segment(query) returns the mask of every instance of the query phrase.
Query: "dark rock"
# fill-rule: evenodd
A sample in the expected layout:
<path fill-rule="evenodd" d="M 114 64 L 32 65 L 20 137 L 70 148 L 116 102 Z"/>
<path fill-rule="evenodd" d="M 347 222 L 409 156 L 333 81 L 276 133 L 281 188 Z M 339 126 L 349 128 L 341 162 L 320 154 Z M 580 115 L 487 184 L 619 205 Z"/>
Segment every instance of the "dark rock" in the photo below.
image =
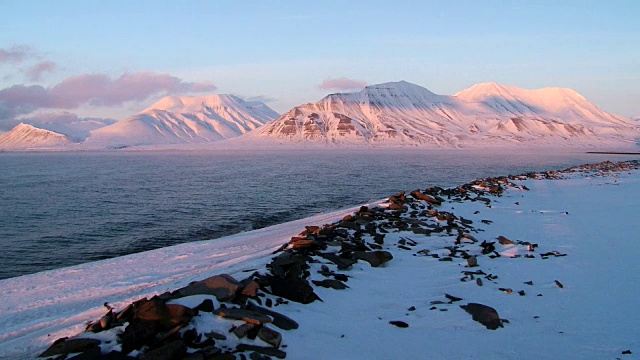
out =
<path fill-rule="evenodd" d="M 416 309 L 416 307 L 414 306 L 412 306 L 408 308 L 408 311 L 415 311 Z"/>
<path fill-rule="evenodd" d="M 201 294 L 210 295 L 214 295 L 218 301 L 227 301 L 233 299 L 235 296 L 236 292 L 240 286 L 240 283 L 228 274 L 220 274 L 201 281 L 195 282 L 185 287 L 178 290 L 179 293 L 182 297 Z"/>
<path fill-rule="evenodd" d="M 389 324 L 391 324 L 401 328 L 408 328 L 409 326 L 406 322 L 400 321 L 389 321 Z"/>
<path fill-rule="evenodd" d="M 282 341 L 282 335 L 278 332 L 274 330 L 267 327 L 261 327 L 257 333 L 258 338 L 273 346 L 275 349 L 279 348 Z"/>
<path fill-rule="evenodd" d="M 70 360 L 89 360 L 102 359 L 102 356 L 100 347 L 94 347 L 80 354 L 69 359 Z"/>
<path fill-rule="evenodd" d="M 503 245 L 512 245 L 516 243 L 503 236 L 499 236 L 498 239 L 499 243 Z"/>
<path fill-rule="evenodd" d="M 144 345 L 150 343 L 154 338 L 156 334 L 162 330 L 162 326 L 156 322 L 144 321 L 134 319 L 128 325 L 123 333 L 119 335 L 123 353 L 127 354 L 136 349 L 138 349 Z"/>
<path fill-rule="evenodd" d="M 243 352 L 244 351 L 254 351 L 264 355 L 276 357 L 282 359 L 286 358 L 286 353 L 281 350 L 269 347 L 265 347 L 253 345 L 245 344 L 240 344 L 236 346 L 236 350 Z"/>
<path fill-rule="evenodd" d="M 226 340 L 227 338 L 225 335 L 214 331 L 210 331 L 212 332 L 203 333 L 205 337 L 217 340 Z"/>
<path fill-rule="evenodd" d="M 211 312 L 215 309 L 213 301 L 210 299 L 205 299 L 203 302 L 193 309 L 195 310 L 203 312 Z"/>
<path fill-rule="evenodd" d="M 297 322 L 286 316 L 277 312 L 264 308 L 254 305 L 249 305 L 247 309 L 257 312 L 270 316 L 273 320 L 272 325 L 284 330 L 290 330 L 297 329 L 299 326 Z"/>
<path fill-rule="evenodd" d="M 187 348 L 183 340 L 175 340 L 164 345 L 158 348 L 141 355 L 139 358 L 141 360 L 168 360 L 181 359 L 186 353 Z"/>
<path fill-rule="evenodd" d="M 254 329 L 257 325 L 250 323 L 244 323 L 233 330 L 234 335 L 235 335 L 240 339 L 246 337 L 249 332 Z"/>
<path fill-rule="evenodd" d="M 271 323 L 272 319 L 268 316 L 264 314 L 254 311 L 236 308 L 220 308 L 213 311 L 214 314 L 219 316 L 225 318 L 236 320 L 241 320 L 254 325 L 260 325 L 266 323 Z"/>
<path fill-rule="evenodd" d="M 289 277 L 285 279 L 277 277 L 271 277 L 269 280 L 269 284 L 273 295 L 281 297 L 304 304 L 308 304 L 318 299 L 317 295 L 313 292 L 313 289 L 306 279 L 302 279 Z"/>
<path fill-rule="evenodd" d="M 259 284 L 257 282 L 252 280 L 247 284 L 243 287 L 240 293 L 244 296 L 248 297 L 253 298 L 257 297 L 257 292 L 260 288 Z"/>
<path fill-rule="evenodd" d="M 71 353 L 80 353 L 94 348 L 98 348 L 101 343 L 100 340 L 95 339 L 81 338 L 75 338 L 71 339 L 67 338 L 62 338 L 57 340 L 46 350 L 37 357 L 48 357 L 58 355 L 65 355 Z"/>
<path fill-rule="evenodd" d="M 337 266 L 339 270 L 346 270 L 350 268 L 351 266 L 357 262 L 358 261 L 350 258 L 347 258 L 337 255 L 334 253 L 320 253 L 318 255 L 332 262 Z"/>
<path fill-rule="evenodd" d="M 382 245 L 384 242 L 385 234 L 375 234 L 373 239 L 376 244 Z"/>
<path fill-rule="evenodd" d="M 471 256 L 466 259 L 467 261 L 468 267 L 477 267 L 478 265 L 477 257 L 475 256 Z"/>
<path fill-rule="evenodd" d="M 445 296 L 448 300 L 449 298 L 449 303 L 451 303 L 463 300 L 463 298 L 461 298 L 454 296 L 445 293 Z"/>
<path fill-rule="evenodd" d="M 326 279 L 324 280 L 319 281 L 315 280 L 312 280 L 312 283 L 317 286 L 339 290 L 344 290 L 342 289 L 350 288 L 339 280 L 331 279 Z"/>
<path fill-rule="evenodd" d="M 632 351 L 630 350 L 626 350 L 621 352 L 623 353 L 621 354 L 632 354 Z"/>
<path fill-rule="evenodd" d="M 557 280 L 554 280 L 555 284 L 560 288 L 563 288 L 564 286 L 562 283 Z"/>
<path fill-rule="evenodd" d="M 372 267 L 378 267 L 393 259 L 393 257 L 391 253 L 387 251 L 373 251 L 369 252 L 357 251 L 353 253 L 353 254 L 356 259 L 361 260 L 367 261 Z"/>
<path fill-rule="evenodd" d="M 474 303 L 470 303 L 466 305 L 461 305 L 459 306 L 468 313 L 472 315 L 472 319 L 482 324 L 487 327 L 487 329 L 495 330 L 499 327 L 503 327 L 502 323 L 497 312 L 494 308 L 482 304 Z"/>
<path fill-rule="evenodd" d="M 483 283 L 481 278 L 477 278 L 476 281 L 477 285 L 479 286 L 483 286 Z"/>

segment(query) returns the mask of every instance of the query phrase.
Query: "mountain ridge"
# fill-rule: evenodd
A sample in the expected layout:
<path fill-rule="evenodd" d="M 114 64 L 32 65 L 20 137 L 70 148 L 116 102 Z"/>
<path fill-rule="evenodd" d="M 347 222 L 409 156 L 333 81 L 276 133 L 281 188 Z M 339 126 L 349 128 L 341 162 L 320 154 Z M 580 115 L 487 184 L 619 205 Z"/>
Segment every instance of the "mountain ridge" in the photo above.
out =
<path fill-rule="evenodd" d="M 548 141 L 592 143 L 603 141 L 631 141 L 626 132 L 638 132 L 638 126 L 625 118 L 607 113 L 588 101 L 574 90 L 562 88 L 549 88 L 530 90 L 493 83 L 481 83 L 450 96 L 436 94 L 423 87 L 403 81 L 368 86 L 359 92 L 331 94 L 316 102 L 295 107 L 271 123 L 244 136 L 248 140 L 258 139 L 292 143 L 302 143 L 309 142 L 335 144 L 395 145 L 451 147 Z"/>
<path fill-rule="evenodd" d="M 219 94 L 203 96 L 169 96 L 162 99 L 133 116 L 124 119 L 112 125 L 92 131 L 90 136 L 84 144 L 89 147 L 124 147 L 142 145 L 169 144 L 204 143 L 213 142 L 235 137 L 257 128 L 277 117 L 277 113 L 261 102 L 245 101 L 233 95 Z"/>

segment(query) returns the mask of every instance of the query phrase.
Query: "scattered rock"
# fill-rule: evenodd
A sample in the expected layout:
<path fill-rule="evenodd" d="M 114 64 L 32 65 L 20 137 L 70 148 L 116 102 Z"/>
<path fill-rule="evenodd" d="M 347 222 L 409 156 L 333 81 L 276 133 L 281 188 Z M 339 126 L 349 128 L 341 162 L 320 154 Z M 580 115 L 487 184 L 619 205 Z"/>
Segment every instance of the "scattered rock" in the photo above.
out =
<path fill-rule="evenodd" d="M 558 280 L 554 280 L 555 284 L 560 288 L 564 288 L 564 285 L 560 282 Z"/>
<path fill-rule="evenodd" d="M 475 256 L 471 256 L 466 259 L 468 267 L 477 267 L 478 265 L 477 257 Z"/>
<path fill-rule="evenodd" d="M 317 286 L 339 290 L 344 290 L 342 289 L 350 288 L 339 280 L 331 279 L 326 279 L 324 280 L 319 281 L 315 280 L 312 280 L 312 283 Z"/>
<path fill-rule="evenodd" d="M 409 326 L 406 322 L 402 321 L 389 321 L 389 324 L 391 324 L 401 328 L 408 328 Z"/>

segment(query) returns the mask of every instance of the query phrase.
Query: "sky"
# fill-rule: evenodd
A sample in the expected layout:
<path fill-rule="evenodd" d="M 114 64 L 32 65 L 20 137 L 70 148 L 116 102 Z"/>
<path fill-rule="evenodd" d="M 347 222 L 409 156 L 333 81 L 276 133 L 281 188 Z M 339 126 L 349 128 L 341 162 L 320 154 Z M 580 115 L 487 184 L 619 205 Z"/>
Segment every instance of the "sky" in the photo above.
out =
<path fill-rule="evenodd" d="M 69 1 L 1 0 L 0 5 L 0 131 L 35 113 L 71 113 L 82 117 L 105 117 L 119 119 L 135 114 L 166 95 L 234 94 L 247 99 L 262 100 L 281 114 L 299 104 L 317 101 L 329 93 L 357 91 L 368 84 L 405 80 L 423 86 L 436 93 L 450 95 L 481 82 L 494 82 L 524 88 L 565 87 L 574 89 L 604 110 L 627 117 L 640 115 L 640 9 L 640 1 L 516 1 L 373 1 L 198 1 Z"/>

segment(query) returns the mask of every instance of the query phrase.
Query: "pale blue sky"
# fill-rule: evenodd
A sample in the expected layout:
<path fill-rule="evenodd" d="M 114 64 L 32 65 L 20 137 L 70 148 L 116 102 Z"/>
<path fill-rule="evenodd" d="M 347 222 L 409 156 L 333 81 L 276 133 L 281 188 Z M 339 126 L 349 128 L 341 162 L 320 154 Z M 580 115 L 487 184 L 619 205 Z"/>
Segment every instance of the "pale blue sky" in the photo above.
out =
<path fill-rule="evenodd" d="M 371 83 L 406 80 L 441 94 L 452 94 L 479 82 L 495 82 L 526 88 L 571 87 L 605 110 L 628 117 L 640 114 L 640 1 L 336 1 L 64 1 L 0 0 L 0 50 L 5 49 L 5 62 L 0 55 L 0 91 L 17 84 L 40 85 L 48 89 L 70 77 L 86 74 L 104 74 L 114 80 L 126 73 L 148 72 L 169 74 L 186 83 L 211 82 L 218 88 L 215 92 L 266 98 L 276 111 L 283 112 L 300 103 L 316 101 L 337 89 L 322 89 L 318 86 L 327 78 L 344 78 Z M 187 87 L 175 87 L 122 103 L 93 102 L 65 109 L 83 116 L 108 116 L 118 118 L 137 112 L 165 93 L 184 92 Z M 54 63 L 36 76 L 27 76 L 32 68 L 45 61 Z M 9 56 L 28 46 L 28 55 L 20 60 Z"/>

